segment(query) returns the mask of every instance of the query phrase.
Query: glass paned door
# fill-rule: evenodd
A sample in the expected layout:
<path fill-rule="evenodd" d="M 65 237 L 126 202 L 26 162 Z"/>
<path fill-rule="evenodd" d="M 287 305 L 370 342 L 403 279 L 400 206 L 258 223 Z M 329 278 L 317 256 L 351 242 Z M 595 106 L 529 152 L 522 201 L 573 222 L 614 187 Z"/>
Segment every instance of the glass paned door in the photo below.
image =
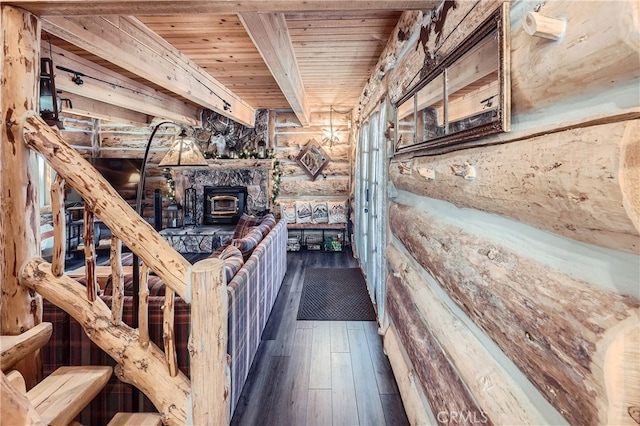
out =
<path fill-rule="evenodd" d="M 371 114 L 361 128 L 359 147 L 356 166 L 356 203 L 357 209 L 355 229 L 357 252 L 362 267 L 365 273 L 369 292 L 378 309 L 378 313 L 380 320 L 384 317 L 384 305 L 386 265 L 384 257 L 384 248 L 386 244 L 386 158 L 384 154 L 386 150 L 386 141 L 384 135 L 384 126 L 386 122 L 386 104 L 382 104 L 378 110 Z"/>

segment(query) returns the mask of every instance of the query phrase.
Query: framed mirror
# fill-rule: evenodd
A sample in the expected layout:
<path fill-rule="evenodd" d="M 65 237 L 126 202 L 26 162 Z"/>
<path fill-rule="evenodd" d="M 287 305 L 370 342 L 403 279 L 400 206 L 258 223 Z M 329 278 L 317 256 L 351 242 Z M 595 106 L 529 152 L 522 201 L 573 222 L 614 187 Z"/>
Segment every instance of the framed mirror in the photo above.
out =
<path fill-rule="evenodd" d="M 311 139 L 302 149 L 296 158 L 296 161 L 309 177 L 314 181 L 317 177 L 328 164 L 330 160 L 328 156 L 315 139 Z"/>
<path fill-rule="evenodd" d="M 409 151 L 448 147 L 495 133 L 510 131 L 510 60 L 508 39 L 509 29 L 509 4 L 505 3 L 458 47 L 436 64 L 422 70 L 423 76 L 416 86 L 400 99 L 396 106 L 396 152 L 400 153 Z"/>

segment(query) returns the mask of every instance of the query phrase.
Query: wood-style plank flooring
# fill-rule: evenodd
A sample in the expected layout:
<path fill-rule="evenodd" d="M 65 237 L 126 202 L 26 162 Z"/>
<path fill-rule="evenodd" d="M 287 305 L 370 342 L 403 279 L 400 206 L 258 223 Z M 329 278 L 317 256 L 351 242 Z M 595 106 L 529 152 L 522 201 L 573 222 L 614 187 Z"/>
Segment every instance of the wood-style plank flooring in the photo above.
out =
<path fill-rule="evenodd" d="M 306 267 L 357 267 L 357 261 L 348 253 L 289 252 L 287 273 L 261 342 L 260 346 L 231 423 L 237 425 L 406 425 L 408 422 L 388 360 L 383 353 L 381 337 L 377 333 L 377 322 L 357 321 L 298 321 L 296 318 Z"/>

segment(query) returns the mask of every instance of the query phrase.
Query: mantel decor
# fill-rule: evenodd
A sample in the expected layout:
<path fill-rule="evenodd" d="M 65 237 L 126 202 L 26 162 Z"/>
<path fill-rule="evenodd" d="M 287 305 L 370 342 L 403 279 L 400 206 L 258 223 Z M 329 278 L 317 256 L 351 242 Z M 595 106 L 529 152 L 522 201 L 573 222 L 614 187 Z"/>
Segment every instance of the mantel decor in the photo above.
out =
<path fill-rule="evenodd" d="M 315 180 L 316 178 L 328 164 L 330 160 L 328 156 L 324 151 L 319 143 L 314 139 L 311 138 L 295 159 L 298 164 L 312 180 Z"/>

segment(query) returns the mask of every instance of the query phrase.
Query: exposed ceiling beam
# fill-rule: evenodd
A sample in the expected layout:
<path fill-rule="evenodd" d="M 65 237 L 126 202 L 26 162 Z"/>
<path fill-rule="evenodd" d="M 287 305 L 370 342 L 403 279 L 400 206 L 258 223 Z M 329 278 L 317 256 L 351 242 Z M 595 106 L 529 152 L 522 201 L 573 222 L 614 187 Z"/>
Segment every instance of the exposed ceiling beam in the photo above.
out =
<path fill-rule="evenodd" d="M 181 124 L 200 125 L 200 111 L 197 107 L 159 92 L 108 69 L 55 46 L 42 47 L 41 57 L 47 57 L 51 54 L 54 67 L 56 89 L 73 94 L 130 110 L 153 116 L 163 117 Z M 72 72 L 64 71 L 57 67 L 68 69 L 77 72 L 83 82 L 81 86 L 71 80 L 76 74 Z"/>
<path fill-rule="evenodd" d="M 181 0 L 135 0 L 131 1 L 123 0 L 64 0 L 60 1 L 26 0 L 9 1 L 3 3 L 23 8 L 39 16 L 124 15 L 169 15 L 183 13 L 200 13 L 233 14 L 248 12 L 310 12 L 380 10 L 426 10 L 432 8 L 431 2 L 420 0 L 316 0 L 299 1 L 295 0 L 240 0 L 236 1 L 222 0 L 207 0 L 203 1 Z"/>
<path fill-rule="evenodd" d="M 293 46 L 289 34 L 285 17 L 283 13 L 261 13 L 247 12 L 239 14 L 240 19 L 252 40 L 297 117 L 303 126 L 307 126 L 310 121 L 310 115 L 304 87 L 297 63 Z"/>
<path fill-rule="evenodd" d="M 63 92 L 59 97 L 70 100 L 70 104 L 62 103 L 62 112 L 76 114 L 81 116 L 94 118 L 119 123 L 123 123 L 137 125 L 145 125 L 149 123 L 150 119 L 148 115 L 139 112 L 133 111 L 103 102 L 69 93 Z"/>
<path fill-rule="evenodd" d="M 240 123 L 250 127 L 255 126 L 255 110 L 238 96 L 215 79 L 204 70 L 134 17 L 120 16 L 108 17 L 90 17 L 53 17 L 42 19 L 42 29 L 178 95 L 205 108 L 211 109 Z M 152 10 L 154 6 L 148 2 L 147 6 Z"/>

